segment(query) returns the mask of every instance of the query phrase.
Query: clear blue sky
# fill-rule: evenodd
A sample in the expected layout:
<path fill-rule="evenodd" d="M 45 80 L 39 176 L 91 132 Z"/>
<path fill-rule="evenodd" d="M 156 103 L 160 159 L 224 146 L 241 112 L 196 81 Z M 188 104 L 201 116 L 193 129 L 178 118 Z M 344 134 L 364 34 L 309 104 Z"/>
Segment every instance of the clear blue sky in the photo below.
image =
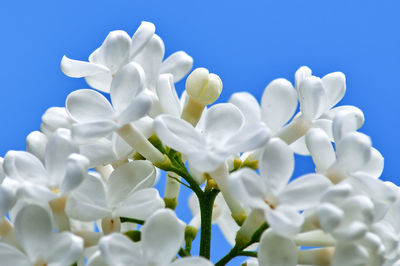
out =
<path fill-rule="evenodd" d="M 226 101 L 233 92 L 245 90 L 260 98 L 264 87 L 273 79 L 283 77 L 293 81 L 294 70 L 303 65 L 308 65 L 316 75 L 321 76 L 334 71 L 341 71 L 346 74 L 348 91 L 340 104 L 354 104 L 364 111 L 366 122 L 361 131 L 371 136 L 374 146 L 380 150 L 386 161 L 383 178 L 400 183 L 398 170 L 400 145 L 399 139 L 400 89 L 398 78 L 400 73 L 400 1 L 387 1 L 348 0 L 334 1 L 308 0 L 252 1 L 155 1 L 151 0 L 141 1 L 80 1 L 72 0 L 68 1 L 3 1 L 0 11 L 0 56 L 1 60 L 0 69 L 1 90 L 0 105 L 0 157 L 10 149 L 25 150 L 25 135 L 34 130 L 38 130 L 42 113 L 51 106 L 63 106 L 66 96 L 74 90 L 87 87 L 84 80 L 72 79 L 63 75 L 59 68 L 59 63 L 64 53 L 72 58 L 85 60 L 111 30 L 122 29 L 132 34 L 143 19 L 156 24 L 157 32 L 164 40 L 166 47 L 166 56 L 177 50 L 184 50 L 194 58 L 194 67 L 203 66 L 220 75 L 225 85 L 221 100 Z M 217 232 L 213 244 L 213 260 L 220 257 L 230 248 Z M 296 174 L 312 171 L 309 158 L 299 158 Z M 188 209 L 179 208 L 179 214 L 186 222 L 190 216 L 182 214 Z M 181 92 L 183 88 L 180 83 L 177 87 Z M 238 265 L 240 259 L 231 265 Z"/>

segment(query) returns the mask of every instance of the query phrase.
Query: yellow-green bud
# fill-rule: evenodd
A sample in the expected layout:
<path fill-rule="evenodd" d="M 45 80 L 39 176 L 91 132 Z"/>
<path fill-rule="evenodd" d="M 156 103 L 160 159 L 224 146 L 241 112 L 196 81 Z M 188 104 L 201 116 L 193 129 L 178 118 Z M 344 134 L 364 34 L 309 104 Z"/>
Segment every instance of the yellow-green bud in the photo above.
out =
<path fill-rule="evenodd" d="M 220 95 L 222 91 L 222 86 L 223 88 L 222 82 L 218 75 L 211 73 L 205 68 L 197 68 L 189 75 L 186 81 L 186 91 L 189 96 L 201 104 L 205 106 L 213 103 L 217 100 Z"/>

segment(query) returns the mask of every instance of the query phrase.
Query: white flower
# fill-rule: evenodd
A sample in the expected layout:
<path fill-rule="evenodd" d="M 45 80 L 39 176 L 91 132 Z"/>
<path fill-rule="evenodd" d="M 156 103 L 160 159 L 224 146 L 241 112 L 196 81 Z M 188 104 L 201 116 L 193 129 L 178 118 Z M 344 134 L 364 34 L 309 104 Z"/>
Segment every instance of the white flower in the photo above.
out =
<path fill-rule="evenodd" d="M 223 165 L 228 157 L 233 154 L 257 148 L 266 143 L 269 137 L 269 133 L 265 126 L 258 123 L 245 127 L 245 123 L 244 118 L 239 109 L 231 104 L 218 104 L 211 107 L 206 114 L 204 131 L 200 132 L 187 122 L 174 116 L 166 115 L 162 115 L 156 118 L 154 122 L 154 126 L 157 134 L 166 145 L 186 155 L 190 164 L 202 172 L 210 172 L 216 170 L 219 166 Z"/>
<path fill-rule="evenodd" d="M 184 77 L 192 67 L 193 59 L 183 51 L 175 52 L 162 62 L 165 51 L 164 44 L 160 37 L 154 34 L 155 30 L 155 26 L 149 22 L 142 22 L 142 23 L 131 39 L 126 32 L 119 30 L 110 32 L 102 45 L 89 56 L 89 62 L 69 59 L 65 55 L 61 62 L 61 70 L 68 76 L 77 78 L 84 77 L 89 85 L 94 88 L 104 92 L 110 92 L 111 83 L 117 72 L 128 63 L 135 62 L 141 65 L 146 74 L 145 87 L 155 94 L 156 85 L 159 74 L 168 73 L 172 74 L 174 78 L 175 83 Z"/>
<path fill-rule="evenodd" d="M 42 116 L 42 123 L 40 127 L 41 132 L 45 134 L 46 136 L 50 137 L 54 131 L 58 129 L 59 128 L 65 128 L 70 129 L 73 123 L 73 122 L 68 115 L 65 108 L 63 107 L 50 107 L 52 108 L 48 108 Z"/>
<path fill-rule="evenodd" d="M 142 68 L 135 63 L 129 63 L 123 67 L 113 80 L 111 87 L 111 96 L 112 106 L 103 95 L 95 91 L 86 89 L 74 91 L 67 97 L 66 104 L 66 109 L 70 117 L 77 124 L 73 124 L 72 130 L 74 138 L 80 138 L 84 140 L 88 138 L 99 138 L 110 134 L 117 129 L 130 122 L 138 120 L 148 112 L 151 106 L 151 100 L 145 94 L 140 94 L 143 89 L 144 74 Z"/>
<path fill-rule="evenodd" d="M 259 265 L 266 266 L 275 266 L 279 265 L 292 266 L 296 266 L 298 258 L 297 255 L 297 247 L 291 239 L 284 237 L 277 233 L 273 230 L 269 229 L 262 234 L 260 241 L 258 255 L 258 259 Z"/>
<path fill-rule="evenodd" d="M 14 205 L 17 200 L 16 194 L 16 190 L 12 184 L 9 184 L 9 178 L 6 178 L 6 176 L 3 170 L 3 163 L 4 159 L 0 156 L 0 220 L 5 216 Z"/>
<path fill-rule="evenodd" d="M 297 234 L 305 218 L 298 212 L 312 207 L 318 204 L 319 199 L 325 189 L 330 186 L 330 181 L 323 176 L 316 174 L 309 174 L 298 178 L 288 184 L 294 168 L 294 162 L 293 153 L 289 147 L 281 140 L 277 138 L 272 138 L 264 149 L 260 157 L 260 176 L 248 168 L 241 169 L 231 174 L 230 183 L 231 192 L 245 204 L 255 209 L 263 210 L 267 223 L 279 234 L 286 236 Z"/>
<path fill-rule="evenodd" d="M 285 79 L 277 79 L 270 82 L 263 92 L 261 100 L 261 107 L 257 100 L 250 94 L 246 92 L 234 93 L 228 101 L 240 109 L 244 115 L 247 123 L 257 122 L 261 121 L 265 123 L 271 131 L 271 135 L 274 136 L 283 125 L 288 122 L 296 110 L 297 104 L 297 94 L 291 83 Z"/>
<path fill-rule="evenodd" d="M 129 265 L 136 266 L 189 266 L 195 265 L 204 266 L 212 266 L 213 264 L 204 258 L 194 257 L 182 258 L 172 262 L 184 241 L 184 236 L 185 224 L 177 218 L 171 210 L 165 209 L 161 209 L 152 215 L 141 229 L 141 241 L 137 243 L 132 242 L 130 239 L 120 234 L 115 233 L 104 237 L 100 240 L 99 247 L 105 265 L 125 266 Z M 102 259 L 96 258 L 91 258 L 91 262 L 99 261 Z M 89 263 L 89 266 L 98 266 L 94 263 Z M 98 257 L 100 254 L 96 254 Z"/>
<path fill-rule="evenodd" d="M 7 176 L 19 182 L 20 186 L 19 190 L 20 196 L 24 195 L 30 198 L 40 199 L 48 201 L 58 196 L 68 193 L 78 186 L 82 181 L 87 172 L 89 162 L 85 157 L 77 153 L 77 147 L 72 143 L 69 130 L 65 129 L 58 129 L 52 136 L 46 146 L 45 158 L 43 163 L 36 157 L 30 153 L 22 151 L 10 151 L 5 155 L 3 167 Z"/>
<path fill-rule="evenodd" d="M 4 266 L 17 265 L 47 265 L 51 266 L 64 265 L 70 265 L 77 261 L 83 251 L 83 243 L 82 239 L 67 232 L 59 233 L 54 233 L 49 213 L 43 208 L 36 205 L 27 205 L 20 210 L 15 221 L 15 231 L 16 237 L 21 248 L 21 250 L 0 241 L 0 265 Z"/>
<path fill-rule="evenodd" d="M 333 108 L 343 97 L 346 89 L 345 78 L 344 74 L 340 72 L 336 72 L 328 74 L 322 78 L 319 78 L 311 75 L 311 70 L 307 67 L 301 67 L 296 71 L 295 78 L 295 86 L 300 104 L 300 111 L 289 124 L 282 128 L 276 135 L 281 138 L 288 144 L 293 144 L 292 147 L 297 153 L 307 155 L 308 151 L 305 145 L 304 136 L 310 128 L 321 128 L 325 130 L 330 137 L 331 135 L 331 130 L 332 118 L 337 111 L 345 109 L 356 109 L 352 106 L 345 106 Z"/>
<path fill-rule="evenodd" d="M 110 32 L 102 45 L 89 56 L 89 62 L 74 60 L 68 58 L 64 56 L 61 62 L 61 70 L 67 75 L 71 77 L 84 77 L 89 85 L 94 88 L 104 92 L 109 92 L 114 75 L 124 66 L 132 60 L 146 45 L 150 41 L 154 34 L 155 28 L 153 24 L 148 22 L 142 22 L 142 23 L 131 39 L 127 33 L 120 30 Z"/>
<path fill-rule="evenodd" d="M 72 218 L 83 221 L 91 221 L 106 218 L 117 218 L 118 222 L 120 216 L 144 220 L 150 216 L 156 210 L 164 207 L 164 202 L 160 197 L 156 189 L 151 188 L 154 184 L 157 176 L 155 167 L 149 161 L 135 161 L 121 165 L 112 172 L 108 180 L 105 181 L 100 177 L 90 174 L 84 181 L 69 197 L 66 204 L 66 212 Z"/>

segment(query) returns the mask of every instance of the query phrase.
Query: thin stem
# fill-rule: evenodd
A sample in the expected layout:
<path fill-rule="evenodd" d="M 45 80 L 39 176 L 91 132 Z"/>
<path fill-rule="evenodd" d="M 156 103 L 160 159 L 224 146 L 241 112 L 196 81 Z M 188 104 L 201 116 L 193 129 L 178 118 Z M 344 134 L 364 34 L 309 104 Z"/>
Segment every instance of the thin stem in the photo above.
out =
<path fill-rule="evenodd" d="M 253 257 L 257 257 L 257 254 L 259 254 L 255 251 L 242 251 L 238 253 L 238 256 L 242 256 Z"/>
<path fill-rule="evenodd" d="M 120 217 L 121 224 L 122 223 L 128 222 L 142 225 L 146 222 L 145 221 L 133 218 L 124 217 Z"/>
<path fill-rule="evenodd" d="M 190 253 L 185 250 L 186 249 L 180 248 L 180 251 L 179 249 L 178 254 L 182 257 L 186 257 L 191 256 Z"/>
<path fill-rule="evenodd" d="M 262 234 L 265 230 L 269 227 L 267 223 L 264 223 L 254 232 L 249 242 L 242 246 L 240 246 L 236 244 L 230 251 L 230 252 L 221 259 L 214 265 L 217 266 L 221 266 L 225 265 L 236 256 L 250 256 L 255 257 L 257 256 L 257 252 L 249 251 L 242 251 L 246 248 L 254 243 L 259 242 Z"/>
<path fill-rule="evenodd" d="M 211 242 L 211 236 L 212 214 L 214 202 L 219 190 L 214 189 L 203 192 L 199 198 L 201 217 L 201 229 L 200 250 L 199 255 L 204 257 L 208 259 L 210 258 Z"/>
<path fill-rule="evenodd" d="M 236 245 L 228 252 L 230 253 L 227 254 L 214 265 L 217 266 L 223 266 L 227 264 L 230 260 L 237 256 L 238 256 L 239 252 L 240 252 L 240 248 Z"/>

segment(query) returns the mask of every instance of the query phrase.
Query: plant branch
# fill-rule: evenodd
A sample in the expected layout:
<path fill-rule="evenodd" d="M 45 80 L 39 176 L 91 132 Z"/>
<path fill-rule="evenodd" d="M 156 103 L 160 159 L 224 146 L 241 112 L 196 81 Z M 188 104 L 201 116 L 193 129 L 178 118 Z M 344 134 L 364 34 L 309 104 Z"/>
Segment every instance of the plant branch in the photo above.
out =
<path fill-rule="evenodd" d="M 124 217 L 120 217 L 121 224 L 122 223 L 128 222 L 142 225 L 146 222 L 145 221 L 133 218 Z"/>
<path fill-rule="evenodd" d="M 214 201 L 216 197 L 220 190 L 214 189 L 210 190 L 206 190 L 199 198 L 201 217 L 201 229 L 200 250 L 199 255 L 204 257 L 208 259 L 210 258 L 211 242 L 211 234 L 212 220 L 212 216 Z"/>

